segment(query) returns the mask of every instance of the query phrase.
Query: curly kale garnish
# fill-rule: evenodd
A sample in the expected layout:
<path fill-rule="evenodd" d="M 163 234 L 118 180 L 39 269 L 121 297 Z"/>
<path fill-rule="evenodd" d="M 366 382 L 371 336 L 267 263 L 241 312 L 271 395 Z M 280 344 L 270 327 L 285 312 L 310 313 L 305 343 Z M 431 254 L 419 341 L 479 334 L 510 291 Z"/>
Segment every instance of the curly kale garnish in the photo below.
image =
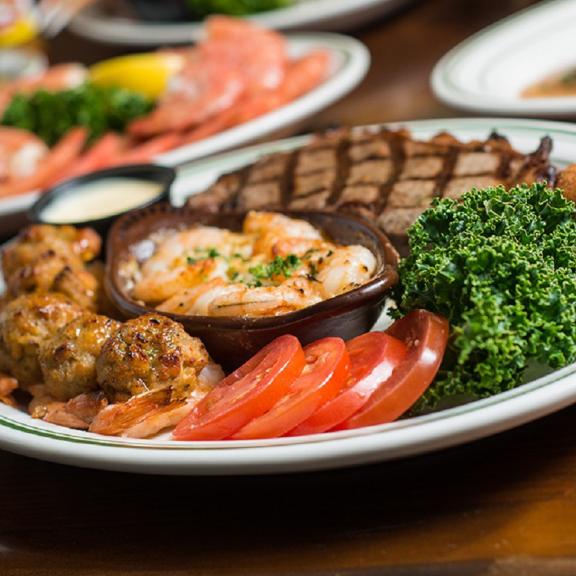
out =
<path fill-rule="evenodd" d="M 410 256 L 401 263 L 397 299 L 401 313 L 414 308 L 424 308 L 444 315 L 451 322 L 452 332 L 448 350 L 438 377 L 416 407 L 419 411 L 431 409 L 453 398 L 481 398 L 513 388 L 522 382 L 528 362 L 533 361 L 556 368 L 576 360 L 576 206 L 557 190 L 551 190 L 539 182 L 531 186 L 519 186 L 507 191 L 502 187 L 471 191 L 458 202 L 448 199 L 437 201 L 409 230 Z"/>

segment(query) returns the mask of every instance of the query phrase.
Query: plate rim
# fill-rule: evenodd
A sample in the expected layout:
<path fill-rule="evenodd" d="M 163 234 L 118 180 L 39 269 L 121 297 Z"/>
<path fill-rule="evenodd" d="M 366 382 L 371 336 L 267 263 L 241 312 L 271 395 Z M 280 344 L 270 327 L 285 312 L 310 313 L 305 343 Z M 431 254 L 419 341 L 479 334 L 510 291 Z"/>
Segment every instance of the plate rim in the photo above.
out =
<path fill-rule="evenodd" d="M 0 448 L 46 460 L 87 467 L 157 474 L 183 474 L 187 475 L 277 473 L 318 470 L 364 464 L 416 455 L 464 443 L 503 431 L 558 410 L 576 401 L 576 363 L 509 391 L 463 406 L 446 410 L 439 413 L 353 431 L 336 432 L 300 440 L 251 443 L 220 446 L 208 443 L 181 444 L 169 447 L 122 445 L 107 446 L 93 445 L 86 451 L 86 441 L 65 441 L 61 437 L 75 432 L 59 432 L 57 439 L 36 436 L 38 429 L 34 427 L 35 443 L 26 442 L 30 434 L 6 426 L 5 409 L 0 412 Z M 400 122 L 387 125 L 393 127 L 404 126 L 415 131 L 450 130 L 456 132 L 460 129 L 489 131 L 495 126 L 513 139 L 515 130 L 570 137 L 576 147 L 576 125 L 558 122 L 493 118 L 455 118 Z M 284 144 L 302 143 L 306 137 L 298 137 L 251 147 L 253 153 Z M 188 166 L 192 173 L 208 169 L 219 157 L 212 157 Z M 246 152 L 246 148 L 220 155 L 232 156 Z M 391 440 L 399 437 L 401 441 L 395 445 Z"/>
<path fill-rule="evenodd" d="M 481 95 L 475 92 L 467 90 L 453 80 L 452 75 L 452 69 L 468 57 L 470 53 L 479 50 L 482 44 L 489 40 L 493 36 L 500 34 L 508 28 L 513 27 L 521 27 L 524 20 L 536 20 L 540 14 L 554 11 L 558 7 L 573 6 L 573 2 L 569 0 L 549 0 L 540 4 L 534 5 L 514 13 L 484 28 L 468 37 L 445 53 L 435 65 L 430 76 L 430 85 L 435 96 L 447 105 L 463 110 L 492 114 L 536 116 L 546 114 L 552 117 L 560 117 L 576 113 L 576 96 L 560 98 L 542 98 L 527 100 L 518 99 L 512 100 L 507 100 L 494 95 L 489 100 L 487 95 Z"/>
<path fill-rule="evenodd" d="M 74 17 L 70 24 L 71 31 L 79 35 L 100 42 L 107 42 L 119 45 L 142 46 L 154 44 L 195 42 L 202 37 L 202 22 L 152 24 L 148 23 L 137 23 L 127 18 L 118 17 L 106 18 L 94 14 L 97 8 L 87 7 Z M 246 19 L 260 25 L 279 30 L 301 29 L 354 15 L 359 12 L 368 12 L 379 8 L 384 12 L 411 1 L 406 0 L 348 0 L 302 0 L 291 6 L 250 16 Z M 328 13 L 321 8 L 330 8 Z"/>

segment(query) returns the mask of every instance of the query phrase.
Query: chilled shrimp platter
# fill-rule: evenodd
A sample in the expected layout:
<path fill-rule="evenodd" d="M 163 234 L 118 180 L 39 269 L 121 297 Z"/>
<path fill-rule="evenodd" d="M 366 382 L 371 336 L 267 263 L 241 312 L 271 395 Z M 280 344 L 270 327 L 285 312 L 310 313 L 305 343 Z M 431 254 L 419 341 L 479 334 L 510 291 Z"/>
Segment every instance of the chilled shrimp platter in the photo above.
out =
<path fill-rule="evenodd" d="M 120 57 L 98 63 L 89 68 L 77 63 L 55 65 L 41 74 L 17 80 L 0 86 L 0 155 L 8 159 L 0 168 L 0 214 L 25 209 L 30 205 L 39 189 L 45 189 L 65 180 L 103 168 L 154 161 L 167 165 L 175 165 L 255 140 L 275 131 L 288 128 L 345 95 L 362 79 L 368 69 L 369 55 L 363 45 L 354 39 L 334 34 L 301 34 L 290 37 L 232 18 L 216 17 L 207 21 L 204 41 L 197 45 Z"/>
<path fill-rule="evenodd" d="M 446 121 L 333 132 L 289 143 L 260 146 L 257 159 L 244 152 L 228 154 L 189 169 L 189 182 L 214 181 L 180 208 L 157 204 L 121 215 L 105 237 L 84 225 L 33 224 L 2 250 L 2 271 L 5 287 L 0 307 L 0 442 L 5 449 L 60 462 L 119 470 L 173 474 L 226 474 L 312 470 L 384 460 L 433 450 L 501 431 L 572 403 L 576 397 L 576 303 L 575 216 L 576 178 L 569 160 L 576 159 L 576 130 L 563 124 L 507 121 L 498 138 L 490 135 L 490 120 Z M 456 173 L 441 176 L 450 194 L 424 205 L 421 195 L 409 195 L 435 176 L 429 166 L 446 162 Z M 491 171 L 498 154 L 513 159 L 515 173 Z M 404 223 L 390 230 L 391 211 L 405 216 Z M 347 161 L 347 180 L 329 179 Z M 377 208 L 370 189 L 386 195 Z M 108 243 L 106 260 L 101 256 L 104 238 Z M 389 178 L 389 191 L 377 180 Z M 403 150 L 400 168 L 392 168 Z"/>

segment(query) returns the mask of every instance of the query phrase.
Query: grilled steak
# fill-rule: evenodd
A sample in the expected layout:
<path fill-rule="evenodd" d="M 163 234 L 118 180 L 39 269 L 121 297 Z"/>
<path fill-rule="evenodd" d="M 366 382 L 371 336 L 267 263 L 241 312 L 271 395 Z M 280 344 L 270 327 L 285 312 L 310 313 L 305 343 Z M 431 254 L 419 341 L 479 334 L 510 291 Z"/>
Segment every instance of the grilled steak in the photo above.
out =
<path fill-rule="evenodd" d="M 263 158 L 252 165 L 223 176 L 208 190 L 189 199 L 189 205 L 202 210 L 215 211 L 223 209 L 242 210 L 258 209 L 333 210 L 352 212 L 376 222 L 394 240 L 401 252 L 406 250 L 406 230 L 436 197 L 458 198 L 471 188 L 502 184 L 508 187 L 518 183 L 530 183 L 544 178 L 553 185 L 557 174 L 549 162 L 552 140 L 546 136 L 536 151 L 528 155 L 515 151 L 506 138 L 494 132 L 486 141 L 461 142 L 448 133 L 442 133 L 427 141 L 414 140 L 407 130 L 394 131 L 381 129 L 377 131 L 339 131 L 316 136 L 310 144 L 291 152 L 274 154 Z"/>

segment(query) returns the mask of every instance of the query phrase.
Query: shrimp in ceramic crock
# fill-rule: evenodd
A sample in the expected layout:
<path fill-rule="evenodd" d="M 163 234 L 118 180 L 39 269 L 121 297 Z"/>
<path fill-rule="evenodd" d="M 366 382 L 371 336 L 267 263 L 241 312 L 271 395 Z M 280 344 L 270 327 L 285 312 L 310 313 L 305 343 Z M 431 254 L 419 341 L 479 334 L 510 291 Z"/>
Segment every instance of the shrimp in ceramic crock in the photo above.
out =
<path fill-rule="evenodd" d="M 140 270 L 133 273 L 134 282 L 133 297 L 157 306 L 158 311 L 186 315 L 266 317 L 293 312 L 354 289 L 369 281 L 376 269 L 376 257 L 362 245 L 341 246 L 326 240 L 318 229 L 306 221 L 271 212 L 253 212 L 245 217 L 242 234 L 209 227 L 200 227 L 186 231 L 174 232 L 160 243 L 151 257 L 143 262 Z"/>

